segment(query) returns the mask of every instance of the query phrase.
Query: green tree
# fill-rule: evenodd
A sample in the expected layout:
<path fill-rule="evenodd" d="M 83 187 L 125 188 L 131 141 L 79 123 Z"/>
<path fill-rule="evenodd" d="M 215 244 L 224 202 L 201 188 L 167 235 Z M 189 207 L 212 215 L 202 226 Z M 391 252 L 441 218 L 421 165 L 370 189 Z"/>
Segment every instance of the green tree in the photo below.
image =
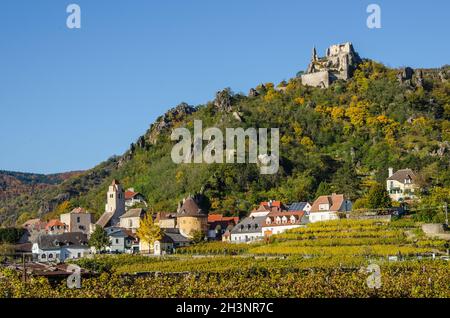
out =
<path fill-rule="evenodd" d="M 387 191 L 383 185 L 378 183 L 372 186 L 367 196 L 367 207 L 371 209 L 384 208 L 388 208 L 392 206 L 392 202 L 390 197 Z"/>
<path fill-rule="evenodd" d="M 192 235 L 193 236 L 192 240 L 194 244 L 200 243 L 204 241 L 205 235 L 202 231 L 194 231 Z"/>
<path fill-rule="evenodd" d="M 109 239 L 105 230 L 100 226 L 96 226 L 96 227 L 89 240 L 89 246 L 93 247 L 97 250 L 95 251 L 100 251 L 109 245 L 110 243 Z"/>
<path fill-rule="evenodd" d="M 153 246 L 154 242 L 162 239 L 163 233 L 163 232 L 160 227 L 155 224 L 153 220 L 152 216 L 149 212 L 140 223 L 140 226 L 137 231 L 137 235 L 140 240 L 146 243 L 151 247 Z"/>

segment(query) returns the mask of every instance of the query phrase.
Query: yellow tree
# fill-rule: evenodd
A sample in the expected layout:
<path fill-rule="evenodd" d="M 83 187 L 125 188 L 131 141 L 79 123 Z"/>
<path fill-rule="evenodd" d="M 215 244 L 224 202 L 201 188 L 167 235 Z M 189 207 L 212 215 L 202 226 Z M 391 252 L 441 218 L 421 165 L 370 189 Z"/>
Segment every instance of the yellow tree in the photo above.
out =
<path fill-rule="evenodd" d="M 163 232 L 159 226 L 154 223 L 151 213 L 148 213 L 140 223 L 140 226 L 137 231 L 137 235 L 140 240 L 145 243 L 149 245 L 150 249 L 154 244 L 154 242 L 162 239 L 163 233 Z"/>

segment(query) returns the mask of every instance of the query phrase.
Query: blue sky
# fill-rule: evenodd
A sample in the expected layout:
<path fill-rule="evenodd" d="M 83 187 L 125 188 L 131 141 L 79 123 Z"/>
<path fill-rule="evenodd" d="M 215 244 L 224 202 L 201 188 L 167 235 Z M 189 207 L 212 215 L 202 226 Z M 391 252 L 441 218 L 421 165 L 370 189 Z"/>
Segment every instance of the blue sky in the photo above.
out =
<path fill-rule="evenodd" d="M 50 173 L 90 168 L 114 154 L 122 154 L 149 126 L 162 113 L 183 101 L 193 105 L 201 104 L 211 99 L 219 89 L 230 87 L 236 92 L 244 92 L 262 82 L 278 82 L 292 77 L 307 66 L 313 44 L 321 56 L 327 47 L 335 43 L 351 41 L 362 57 L 369 57 L 391 66 L 436 67 L 449 63 L 450 49 L 448 15 L 450 2 L 446 0 L 422 1 L 373 1 L 347 0 L 298 1 L 232 0 L 223 1 L 193 0 L 150 1 L 62 0 L 2 0 L 0 7 L 0 169 L 44 173 Z M 66 28 L 66 6 L 76 2 L 82 9 L 82 27 L 79 31 Z M 380 4 L 382 11 L 382 29 L 366 28 L 366 7 L 371 3 Z"/>

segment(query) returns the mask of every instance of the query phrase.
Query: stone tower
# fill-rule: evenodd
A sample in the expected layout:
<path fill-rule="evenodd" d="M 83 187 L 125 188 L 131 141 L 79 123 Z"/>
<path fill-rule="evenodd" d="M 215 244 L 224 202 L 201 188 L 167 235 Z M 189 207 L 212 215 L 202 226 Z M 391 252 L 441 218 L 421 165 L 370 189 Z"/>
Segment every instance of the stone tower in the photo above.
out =
<path fill-rule="evenodd" d="M 111 221 L 112 224 L 116 224 L 119 220 L 119 217 L 125 213 L 125 198 L 124 191 L 121 185 L 117 180 L 113 180 L 112 184 L 109 187 L 107 194 L 107 202 L 105 208 L 105 212 L 109 213 L 113 213 Z"/>
<path fill-rule="evenodd" d="M 180 204 L 177 213 L 177 225 L 182 235 L 189 238 L 192 238 L 195 232 L 200 231 L 206 234 L 208 225 L 207 221 L 208 217 L 208 214 L 200 208 L 195 200 L 191 195 L 186 199 L 184 199 L 182 204 Z"/>

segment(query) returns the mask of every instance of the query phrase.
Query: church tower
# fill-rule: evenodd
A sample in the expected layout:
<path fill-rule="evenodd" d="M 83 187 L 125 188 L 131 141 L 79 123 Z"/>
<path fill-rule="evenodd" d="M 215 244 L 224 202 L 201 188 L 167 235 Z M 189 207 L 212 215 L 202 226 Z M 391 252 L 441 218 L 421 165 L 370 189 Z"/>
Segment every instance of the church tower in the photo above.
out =
<path fill-rule="evenodd" d="M 121 185 L 117 180 L 113 180 L 112 184 L 109 187 L 107 194 L 107 203 L 105 207 L 105 212 L 109 213 L 113 213 L 112 222 L 114 224 L 119 221 L 119 217 L 125 213 L 125 198 L 124 191 Z"/>

